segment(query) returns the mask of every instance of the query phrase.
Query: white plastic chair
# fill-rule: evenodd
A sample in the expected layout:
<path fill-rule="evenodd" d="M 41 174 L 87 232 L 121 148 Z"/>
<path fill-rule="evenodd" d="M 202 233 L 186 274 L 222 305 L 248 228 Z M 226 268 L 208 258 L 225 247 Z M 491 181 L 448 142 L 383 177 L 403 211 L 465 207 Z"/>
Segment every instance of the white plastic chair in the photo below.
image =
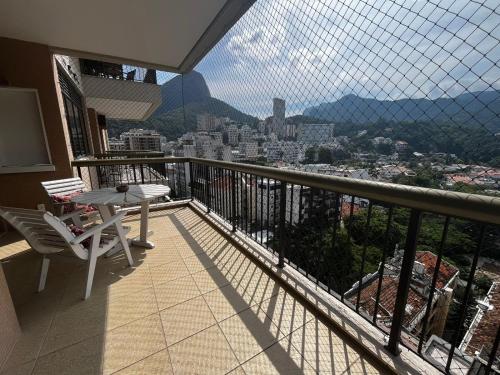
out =
<path fill-rule="evenodd" d="M 84 295 L 84 300 L 90 296 L 97 258 L 105 254 L 117 246 L 121 246 L 127 257 L 129 265 L 133 267 L 133 262 L 126 237 L 126 231 L 121 224 L 121 220 L 125 216 L 124 212 L 115 215 L 103 223 L 86 227 L 83 234 L 76 236 L 65 223 L 68 219 L 77 222 L 81 212 L 77 211 L 58 217 L 49 212 L 36 210 L 6 207 L 0 207 L 0 216 L 22 234 L 33 249 L 43 255 L 42 265 L 38 287 L 38 291 L 44 290 L 50 260 L 47 255 L 69 250 L 77 257 L 87 262 L 87 277 Z M 90 239 L 89 244 L 84 246 L 84 241 Z"/>

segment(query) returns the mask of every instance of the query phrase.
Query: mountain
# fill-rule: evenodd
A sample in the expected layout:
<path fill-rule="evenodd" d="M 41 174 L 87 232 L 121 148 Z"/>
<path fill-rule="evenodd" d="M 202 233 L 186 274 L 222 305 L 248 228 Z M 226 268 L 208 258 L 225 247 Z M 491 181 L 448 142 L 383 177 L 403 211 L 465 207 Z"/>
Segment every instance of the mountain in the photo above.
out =
<path fill-rule="evenodd" d="M 196 71 L 193 71 L 182 76 L 183 75 L 178 75 L 161 86 L 162 103 L 153 114 L 156 115 L 165 113 L 180 107 L 184 104 L 184 105 L 195 102 L 203 102 L 211 98 L 211 95 L 208 87 L 202 74 Z M 184 102 L 182 97 L 184 93 Z"/>
<path fill-rule="evenodd" d="M 210 91 L 202 74 L 193 71 L 183 76 L 178 75 L 161 86 L 162 103 L 147 121 L 135 121 L 107 119 L 107 126 L 110 137 L 118 137 L 122 133 L 134 128 L 155 130 L 169 140 L 175 140 L 185 133 L 197 129 L 197 114 L 209 113 L 219 117 L 227 117 L 239 123 L 257 124 L 258 119 L 242 112 L 221 100 L 211 97 Z"/>
<path fill-rule="evenodd" d="M 456 122 L 463 125 L 474 124 L 482 125 L 494 132 L 500 131 L 500 90 L 488 91 L 463 94 L 453 98 L 423 99 L 404 99 L 392 101 L 363 98 L 352 94 L 343 97 L 336 102 L 324 103 L 304 110 L 304 115 L 334 122 L 350 122 L 358 124 L 372 123 L 382 119 L 387 121 L 404 122 L 424 121 L 443 122 Z"/>

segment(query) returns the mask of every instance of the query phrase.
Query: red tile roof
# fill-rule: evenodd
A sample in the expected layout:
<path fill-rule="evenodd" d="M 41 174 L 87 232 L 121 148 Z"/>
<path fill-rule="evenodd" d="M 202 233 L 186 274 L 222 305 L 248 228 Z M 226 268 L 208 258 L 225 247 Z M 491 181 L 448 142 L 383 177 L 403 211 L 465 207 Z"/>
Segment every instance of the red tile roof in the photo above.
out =
<path fill-rule="evenodd" d="M 498 329 L 500 322 L 500 282 L 494 282 L 487 296 L 489 304 L 493 306 L 492 310 L 485 311 L 477 325 L 473 330 L 472 335 L 465 349 L 465 352 L 473 356 L 477 350 L 479 353 L 483 348 L 483 353 L 489 355 L 491 351 Z M 500 347 L 499 347 L 496 354 L 497 358 L 500 357 Z"/>
<path fill-rule="evenodd" d="M 343 219 L 347 218 L 350 216 L 351 204 L 352 203 L 345 203 L 341 204 L 341 212 L 340 212 L 342 220 Z M 353 214 L 355 214 L 361 209 L 359 205 L 357 204 L 353 204 Z"/>
<path fill-rule="evenodd" d="M 380 301 L 378 313 L 380 321 L 391 318 L 394 312 L 394 309 L 399 281 L 399 276 L 393 276 L 385 275 L 382 280 Z M 427 297 L 415 289 L 410 288 L 408 296 L 407 308 L 403 324 L 407 327 L 417 313 L 424 309 L 427 302 Z M 365 284 L 361 292 L 360 307 L 372 316 L 375 308 L 375 302 L 378 286 L 378 277 L 369 284 Z M 441 289 L 449 282 L 454 275 L 458 273 L 458 269 L 444 261 L 441 261 L 440 270 L 435 288 Z M 424 265 L 426 273 L 432 278 L 437 260 L 437 256 L 429 251 L 417 251 L 415 260 L 420 262 Z M 351 303 L 356 304 L 357 294 L 350 298 Z"/>
<path fill-rule="evenodd" d="M 442 261 L 440 267 L 436 284 L 436 288 L 441 289 L 451 280 L 454 275 L 458 273 L 458 269 L 445 261 Z M 433 275 L 437 260 L 437 256 L 429 251 L 418 251 L 416 254 L 416 260 L 424 265 L 427 273 L 431 278 Z"/>
<path fill-rule="evenodd" d="M 399 281 L 399 277 L 388 276 L 384 276 L 382 282 L 379 307 L 378 311 L 379 321 L 392 320 Z M 407 308 L 403 322 L 406 327 L 412 320 L 416 313 L 425 308 L 426 298 L 412 288 L 409 289 Z M 371 316 L 373 316 L 378 285 L 378 279 L 375 280 L 361 290 L 360 308 L 367 312 Z M 350 298 L 350 301 L 355 304 L 357 296 L 356 294 Z"/>

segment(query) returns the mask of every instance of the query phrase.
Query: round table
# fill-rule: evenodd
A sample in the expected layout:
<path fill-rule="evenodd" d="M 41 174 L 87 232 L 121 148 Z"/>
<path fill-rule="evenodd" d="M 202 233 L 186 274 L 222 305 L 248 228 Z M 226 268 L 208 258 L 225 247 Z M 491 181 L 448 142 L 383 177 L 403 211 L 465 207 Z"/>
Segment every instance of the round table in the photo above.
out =
<path fill-rule="evenodd" d="M 73 202 L 86 205 L 93 205 L 97 207 L 104 222 L 114 215 L 114 206 L 141 204 L 141 211 L 140 236 L 133 239 L 131 244 L 147 248 L 154 248 L 154 243 L 147 240 L 147 236 L 153 233 L 148 229 L 149 202 L 153 199 L 170 194 L 171 189 L 168 186 L 149 184 L 143 185 L 129 185 L 129 190 L 124 193 L 117 192 L 115 188 L 104 188 L 83 193 L 72 198 Z"/>

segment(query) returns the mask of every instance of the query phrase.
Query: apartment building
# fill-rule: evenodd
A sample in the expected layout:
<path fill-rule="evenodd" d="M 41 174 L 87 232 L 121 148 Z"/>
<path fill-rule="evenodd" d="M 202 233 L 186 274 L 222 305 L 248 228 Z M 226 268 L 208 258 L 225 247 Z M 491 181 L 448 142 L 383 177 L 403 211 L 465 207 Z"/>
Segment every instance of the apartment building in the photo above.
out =
<path fill-rule="evenodd" d="M 120 139 L 125 143 L 126 150 L 137 151 L 161 151 L 161 138 L 160 134 L 153 130 L 135 129 L 131 130 L 120 135 Z"/>

